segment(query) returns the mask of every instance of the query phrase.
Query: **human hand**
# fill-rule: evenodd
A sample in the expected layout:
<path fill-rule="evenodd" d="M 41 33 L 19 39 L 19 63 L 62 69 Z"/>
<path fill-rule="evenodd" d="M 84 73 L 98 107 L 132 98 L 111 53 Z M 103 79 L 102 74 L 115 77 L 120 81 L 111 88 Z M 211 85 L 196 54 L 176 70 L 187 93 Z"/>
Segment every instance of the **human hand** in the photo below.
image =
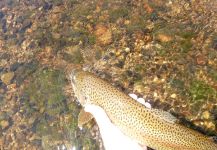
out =
<path fill-rule="evenodd" d="M 106 150 L 147 150 L 147 147 L 145 146 L 141 146 L 140 144 L 126 136 L 112 123 L 105 112 L 101 107 L 94 105 L 86 105 L 84 108 L 85 111 L 91 113 L 94 117 L 99 127 L 100 132 L 103 142 L 104 146 Z"/>

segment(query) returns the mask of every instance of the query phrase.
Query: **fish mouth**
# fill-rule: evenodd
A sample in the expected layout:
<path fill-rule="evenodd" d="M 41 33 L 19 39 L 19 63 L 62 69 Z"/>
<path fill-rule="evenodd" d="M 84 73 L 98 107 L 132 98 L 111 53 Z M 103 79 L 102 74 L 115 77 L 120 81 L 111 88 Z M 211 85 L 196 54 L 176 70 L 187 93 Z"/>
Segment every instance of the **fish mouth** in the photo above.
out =
<path fill-rule="evenodd" d="M 71 72 L 70 77 L 71 83 L 74 84 L 75 84 L 75 78 L 76 70 L 74 68 Z"/>
<path fill-rule="evenodd" d="M 76 68 L 74 69 L 72 69 L 70 76 L 69 74 L 72 85 L 75 85 L 77 83 L 75 82 L 77 73 L 81 70 Z"/>
<path fill-rule="evenodd" d="M 74 102 L 77 102 L 79 105 L 79 102 L 76 95 L 76 75 L 78 71 L 78 69 L 72 69 L 71 73 L 69 75 L 70 80 L 72 88 L 74 92 L 75 98 L 76 101 Z"/>
<path fill-rule="evenodd" d="M 72 69 L 71 73 L 69 75 L 70 80 L 73 87 L 75 87 L 76 81 L 75 83 L 76 79 L 76 74 L 78 73 L 78 69 Z"/>

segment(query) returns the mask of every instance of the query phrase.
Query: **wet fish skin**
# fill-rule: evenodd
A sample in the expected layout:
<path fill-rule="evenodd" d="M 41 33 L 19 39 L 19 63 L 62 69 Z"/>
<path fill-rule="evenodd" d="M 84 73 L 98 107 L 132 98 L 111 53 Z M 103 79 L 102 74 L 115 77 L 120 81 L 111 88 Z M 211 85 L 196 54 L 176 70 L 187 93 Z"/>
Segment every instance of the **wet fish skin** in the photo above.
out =
<path fill-rule="evenodd" d="M 127 95 L 117 89 L 111 85 L 107 82 L 88 72 L 83 71 L 79 70 L 74 70 L 71 76 L 72 84 L 75 94 L 79 101 L 83 106 L 90 104 L 94 104 L 103 108 L 112 122 L 126 135 L 135 140 L 142 145 L 147 145 L 147 146 L 157 150 L 217 150 L 217 145 L 211 140 L 207 137 L 197 132 L 175 122 L 177 120 L 170 116 L 170 114 L 164 111 L 153 109 L 146 108 L 141 104 L 137 102 Z"/>

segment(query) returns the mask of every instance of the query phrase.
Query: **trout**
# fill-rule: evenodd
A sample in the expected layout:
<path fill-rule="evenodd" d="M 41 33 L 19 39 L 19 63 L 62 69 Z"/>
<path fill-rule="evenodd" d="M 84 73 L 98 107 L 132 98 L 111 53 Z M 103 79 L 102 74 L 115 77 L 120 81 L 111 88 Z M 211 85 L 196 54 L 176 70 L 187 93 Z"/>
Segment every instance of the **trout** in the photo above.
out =
<path fill-rule="evenodd" d="M 217 144 L 210 138 L 198 132 L 188 128 L 178 123 L 176 118 L 168 112 L 158 109 L 151 108 L 147 108 L 124 93 L 117 89 L 107 82 L 91 73 L 80 70 L 73 70 L 70 76 L 72 85 L 75 95 L 82 106 L 93 105 L 99 106 L 104 110 L 111 121 L 120 131 L 133 140 L 137 141 L 139 144 L 144 145 L 156 150 L 217 150 Z"/>

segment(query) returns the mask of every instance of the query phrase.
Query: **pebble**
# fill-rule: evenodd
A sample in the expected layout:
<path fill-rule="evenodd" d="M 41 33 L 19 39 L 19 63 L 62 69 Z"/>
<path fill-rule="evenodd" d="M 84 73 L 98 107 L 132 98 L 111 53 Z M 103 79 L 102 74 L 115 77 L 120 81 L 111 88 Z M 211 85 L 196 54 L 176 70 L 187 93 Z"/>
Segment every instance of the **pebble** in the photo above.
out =
<path fill-rule="evenodd" d="M 170 97 L 175 99 L 177 96 L 174 92 Z"/>
<path fill-rule="evenodd" d="M 0 125 L 3 130 L 7 128 L 9 125 L 10 124 L 9 121 L 5 120 L 2 120 L 0 123 Z"/>
<path fill-rule="evenodd" d="M 31 125 L 35 122 L 36 118 L 34 117 L 30 117 L 28 121 L 28 124 Z"/>
<path fill-rule="evenodd" d="M 136 92 L 141 93 L 144 91 L 144 85 L 140 84 L 135 84 L 134 87 L 134 91 L 138 91 Z"/>
<path fill-rule="evenodd" d="M 209 119 L 210 117 L 210 112 L 208 111 L 204 111 L 202 114 L 202 118 L 205 119 Z"/>
<path fill-rule="evenodd" d="M 155 10 L 147 3 L 144 3 L 143 6 L 145 10 L 149 13 L 151 13 Z"/>
<path fill-rule="evenodd" d="M 129 53 L 130 52 L 130 48 L 126 47 L 128 48 L 125 48 L 125 52 Z"/>
<path fill-rule="evenodd" d="M 8 114 L 6 112 L 2 111 L 0 113 L 0 120 L 6 120 L 4 119 L 8 118 Z"/>
<path fill-rule="evenodd" d="M 207 57 L 203 55 L 199 55 L 196 57 L 196 61 L 198 65 L 205 65 L 207 62 Z"/>
<path fill-rule="evenodd" d="M 16 87 L 16 83 L 14 83 L 7 86 L 7 88 L 11 90 L 11 89 L 15 89 Z"/>
<path fill-rule="evenodd" d="M 215 130 L 215 128 L 216 128 L 214 123 L 210 121 L 205 121 L 204 124 L 208 129 Z"/>
<path fill-rule="evenodd" d="M 1 75 L 1 78 L 2 82 L 6 84 L 7 85 L 8 85 L 12 82 L 11 81 L 14 77 L 14 72 L 8 72 L 6 73 Z"/>
<path fill-rule="evenodd" d="M 155 98 L 158 97 L 158 95 L 155 91 L 153 95 Z"/>
<path fill-rule="evenodd" d="M 172 41 L 172 37 L 166 34 L 161 33 L 159 34 L 158 34 L 156 38 L 158 39 L 156 40 L 159 40 L 161 42 L 168 42 Z"/>
<path fill-rule="evenodd" d="M 159 81 L 158 77 L 156 75 L 153 80 L 154 83 L 155 81 L 155 83 Z"/>

